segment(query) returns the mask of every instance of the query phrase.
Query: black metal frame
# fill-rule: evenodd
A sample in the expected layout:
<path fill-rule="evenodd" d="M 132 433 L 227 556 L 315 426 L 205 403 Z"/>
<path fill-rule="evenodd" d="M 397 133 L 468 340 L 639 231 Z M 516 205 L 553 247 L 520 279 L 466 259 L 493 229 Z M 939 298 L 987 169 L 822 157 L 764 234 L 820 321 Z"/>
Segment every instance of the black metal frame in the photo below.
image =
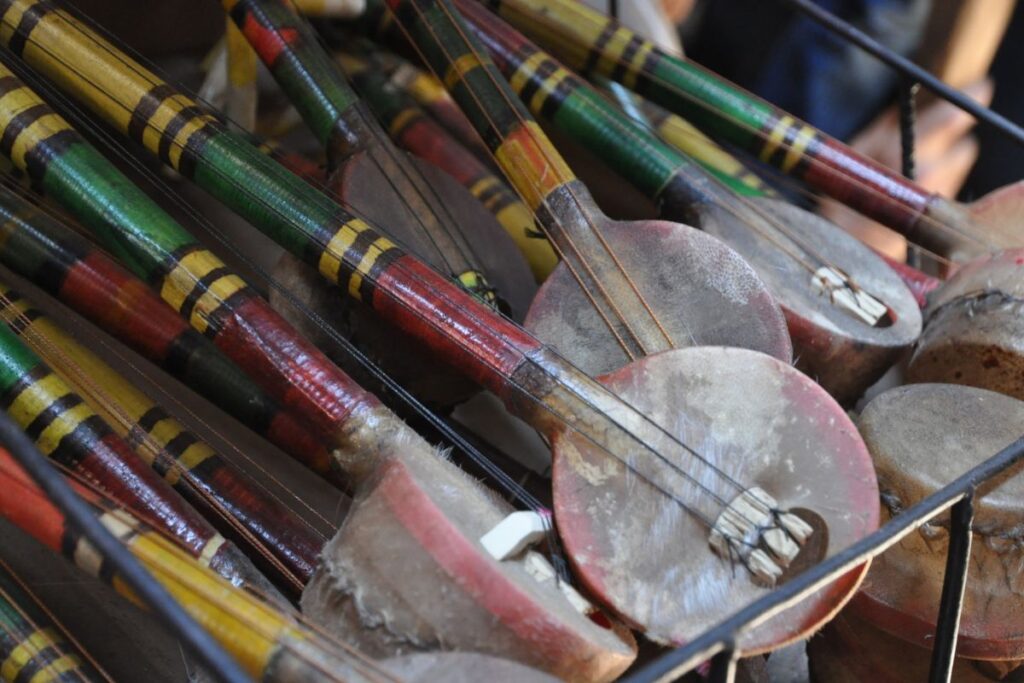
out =
<path fill-rule="evenodd" d="M 1023 437 L 950 483 L 894 517 L 876 531 L 806 571 L 702 634 L 689 643 L 668 653 L 622 680 L 628 683 L 650 683 L 676 680 L 710 660 L 708 680 L 714 683 L 733 683 L 738 653 L 736 645 L 742 634 L 879 554 L 944 511 L 950 510 L 949 542 L 928 683 L 942 683 L 950 680 L 969 565 L 975 497 L 978 486 L 1024 458 L 1024 441 Z M 904 175 L 913 176 L 913 99 L 919 83 L 1019 144 L 1024 145 L 1024 129 L 1018 126 L 945 84 L 910 61 L 886 48 L 869 36 L 814 4 L 813 0 L 780 0 L 878 58 L 900 73 L 901 81 L 901 128 Z"/>

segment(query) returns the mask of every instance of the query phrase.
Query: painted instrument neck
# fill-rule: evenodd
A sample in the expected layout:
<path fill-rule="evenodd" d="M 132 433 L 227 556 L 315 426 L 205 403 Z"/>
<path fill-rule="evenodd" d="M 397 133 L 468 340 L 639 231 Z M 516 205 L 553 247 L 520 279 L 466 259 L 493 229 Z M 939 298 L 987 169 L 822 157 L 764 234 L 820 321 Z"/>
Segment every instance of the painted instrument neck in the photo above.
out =
<path fill-rule="evenodd" d="M 577 232 L 602 217 L 587 190 L 579 183 L 573 184 L 574 174 L 526 109 L 511 92 L 481 45 L 472 38 L 460 21 L 452 3 L 388 2 L 402 24 L 405 34 L 416 46 L 435 73 L 442 74 L 445 85 L 496 158 L 508 178 L 524 198 L 553 242 L 573 237 Z M 557 191 L 571 185 L 573 201 L 553 200 Z"/>
<path fill-rule="evenodd" d="M 306 626 L 291 613 L 225 581 L 191 558 L 175 545 L 132 515 L 91 491 L 72 482 L 76 492 L 92 506 L 98 519 L 211 636 L 223 645 L 255 680 L 277 683 L 314 683 L 328 674 L 335 680 L 368 683 L 351 665 L 351 657 L 318 632 Z M 0 497 L 0 514 L 44 545 L 65 557 L 88 574 L 103 581 L 129 600 L 138 603 L 137 598 L 106 562 L 104 557 L 69 523 L 62 512 L 34 485 L 6 451 L 0 451 L 0 487 L 18 494 Z"/>
<path fill-rule="evenodd" d="M 142 460 L 171 484 L 177 492 L 225 535 L 239 538 L 253 557 L 277 558 L 266 562 L 277 578 L 297 593 L 311 579 L 323 541 L 314 534 L 312 528 L 227 461 L 98 357 L 75 341 L 13 290 L 0 282 L 0 319 L 90 405 Z"/>
<path fill-rule="evenodd" d="M 358 106 L 359 98 L 321 49 L 307 21 L 293 11 L 288 3 L 256 0 L 223 0 L 223 7 L 289 98 L 311 130 L 327 151 L 330 169 L 336 167 L 351 155 L 363 150 L 374 139 L 364 110 Z"/>
<path fill-rule="evenodd" d="M 0 188 L 0 263 L 29 280 L 153 362 L 318 473 L 334 479 L 328 454 L 322 443 L 310 435 L 309 430 L 246 375 L 239 366 L 227 358 L 209 339 L 193 329 L 145 284 L 52 215 L 5 188 Z"/>
<path fill-rule="evenodd" d="M 932 204 L 943 200 L 861 154 L 699 66 L 664 51 L 613 20 L 573 0 L 488 0 L 487 5 L 585 76 L 596 72 L 617 80 L 656 103 L 682 115 L 712 136 L 724 138 L 852 207 L 904 234 L 908 239 L 934 249 L 946 249 L 953 236 L 936 229 L 925 216 Z"/>

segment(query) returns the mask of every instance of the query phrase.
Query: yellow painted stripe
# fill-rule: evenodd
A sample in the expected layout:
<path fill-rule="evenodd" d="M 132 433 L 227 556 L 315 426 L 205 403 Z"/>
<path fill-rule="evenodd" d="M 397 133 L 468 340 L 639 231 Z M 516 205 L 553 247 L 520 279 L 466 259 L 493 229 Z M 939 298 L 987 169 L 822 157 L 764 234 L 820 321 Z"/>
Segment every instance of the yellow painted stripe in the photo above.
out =
<path fill-rule="evenodd" d="M 350 277 L 349 282 L 349 291 L 350 295 L 357 299 L 361 300 L 360 289 L 365 275 L 369 273 L 379 256 L 386 251 L 395 247 L 391 241 L 384 237 L 380 237 L 372 243 L 366 251 L 357 267 Z"/>
<path fill-rule="evenodd" d="M 344 224 L 333 236 L 321 256 L 319 262 L 319 272 L 335 284 L 339 284 L 339 273 L 342 259 L 346 251 L 352 246 L 358 235 L 370 228 L 362 219 L 356 218 Z"/>
<path fill-rule="evenodd" d="M 597 61 L 598 67 L 602 72 L 610 72 L 618 66 L 623 58 L 625 50 L 634 34 L 624 27 L 619 26 L 615 31 L 611 37 L 607 42 L 602 52 Z"/>
<path fill-rule="evenodd" d="M 543 62 L 546 56 L 544 53 L 539 52 L 532 55 L 520 64 L 509 80 L 510 87 L 517 93 L 520 93 L 533 77 L 539 67 Z"/>
<path fill-rule="evenodd" d="M 44 650 L 53 645 L 59 638 L 58 634 L 51 626 L 33 632 L 12 649 L 10 653 L 0 666 L 0 676 L 5 681 L 13 681 L 22 669 Z"/>
<path fill-rule="evenodd" d="M 401 111 L 391 122 L 388 129 L 391 136 L 396 136 L 408 125 L 410 121 L 414 120 L 419 117 L 419 111 L 413 108 L 409 108 Z"/>
<path fill-rule="evenodd" d="M 475 53 L 463 54 L 450 65 L 445 74 L 444 81 L 446 88 L 450 90 L 472 70 L 484 66 Z"/>
<path fill-rule="evenodd" d="M 487 175 L 472 184 L 469 189 L 472 194 L 479 199 L 482 196 L 491 188 L 499 182 L 498 179 L 491 175 Z"/>
<path fill-rule="evenodd" d="M 761 161 L 768 163 L 771 157 L 783 142 L 787 131 L 797 122 L 791 117 L 787 116 L 783 116 L 767 137 L 765 145 L 760 154 Z"/>
<path fill-rule="evenodd" d="M 44 410 L 56 400 L 70 393 L 69 387 L 55 374 L 49 373 L 23 389 L 14 400 L 8 410 L 11 417 L 22 427 L 26 427 Z"/>
<path fill-rule="evenodd" d="M 63 438 L 74 431 L 81 423 L 94 415 L 92 410 L 87 404 L 82 403 L 64 412 L 51 423 L 40 435 L 36 443 L 41 452 L 49 456 L 56 449 Z"/>
<path fill-rule="evenodd" d="M 208 567 L 216 554 L 227 541 L 218 534 L 211 537 L 203 547 L 197 559 L 200 565 Z"/>
<path fill-rule="evenodd" d="M 180 311 L 185 301 L 200 281 L 204 277 L 213 270 L 224 266 L 223 262 L 208 250 L 201 249 L 187 254 L 164 279 L 161 289 L 161 297 L 177 311 Z"/>
<path fill-rule="evenodd" d="M 448 92 L 440 81 L 430 74 L 418 72 L 415 76 L 407 81 L 406 90 L 422 104 L 431 104 L 450 99 Z M 413 69 L 404 65 L 396 73 L 396 78 L 400 78 L 404 69 Z"/>
<path fill-rule="evenodd" d="M 530 106 L 532 112 L 540 112 L 540 111 L 548 97 L 555 91 L 559 84 L 569 76 L 569 73 L 564 69 L 559 68 L 549 77 L 543 82 L 541 86 L 531 99 Z"/>
<path fill-rule="evenodd" d="M 62 674 L 75 669 L 81 665 L 81 662 L 77 656 L 70 654 L 64 654 L 39 671 L 29 679 L 29 683 L 47 683 L 58 680 Z"/>
<path fill-rule="evenodd" d="M 636 86 L 637 78 L 640 73 L 645 62 L 648 57 L 654 49 L 654 44 L 645 40 L 639 50 L 637 50 L 630 63 L 630 68 L 625 71 L 623 78 L 623 85 L 631 89 Z"/>
<path fill-rule="evenodd" d="M 807 147 L 814 137 L 815 133 L 814 129 L 805 125 L 800 130 L 790 147 L 787 151 L 781 168 L 784 173 L 789 173 L 800 161 Z"/>
<path fill-rule="evenodd" d="M 165 479 L 173 486 L 176 485 L 182 476 L 187 476 L 188 472 L 203 462 L 216 455 L 212 448 L 203 442 L 197 441 L 186 449 L 176 460 L 176 466 L 168 469 L 165 475 Z"/>
<path fill-rule="evenodd" d="M 209 287 L 199 298 L 192 310 L 190 321 L 191 325 L 201 333 L 205 332 L 214 313 L 232 296 L 246 287 L 245 282 L 236 275 L 230 274 L 217 279 Z"/>

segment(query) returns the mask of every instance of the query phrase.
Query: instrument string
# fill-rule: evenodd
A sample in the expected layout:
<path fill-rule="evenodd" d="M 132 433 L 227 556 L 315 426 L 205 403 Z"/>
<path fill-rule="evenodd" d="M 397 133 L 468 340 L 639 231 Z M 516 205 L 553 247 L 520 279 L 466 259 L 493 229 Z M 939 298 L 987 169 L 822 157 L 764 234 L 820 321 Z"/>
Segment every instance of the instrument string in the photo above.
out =
<path fill-rule="evenodd" d="M 610 295 L 593 270 L 584 251 L 576 245 L 571 229 L 563 228 L 557 209 L 548 212 L 554 224 L 541 220 L 537 222 L 545 232 L 562 261 L 570 270 L 571 274 L 632 361 L 637 358 L 622 342 L 611 323 L 596 302 L 596 298 L 589 290 L 588 285 L 566 258 L 563 249 L 557 246 L 556 235 L 551 232 L 553 227 L 576 256 L 598 289 L 598 294 L 613 311 L 621 324 L 629 332 L 645 356 L 652 352 L 645 348 L 637 332 L 633 330 L 614 297 Z M 629 272 L 595 223 L 591 210 L 587 208 L 572 185 L 562 185 L 573 201 L 577 215 L 583 218 L 583 223 L 598 242 L 635 295 L 641 306 L 652 320 L 670 348 L 674 348 L 676 344 Z M 527 122 L 503 85 L 494 80 L 490 72 L 483 70 L 494 85 L 494 89 L 504 101 L 507 111 L 513 115 L 520 126 L 526 127 Z M 411 35 L 410 29 L 391 13 L 391 17 L 424 64 L 428 66 L 437 78 L 442 79 Z M 481 63 L 487 63 L 465 33 L 458 19 L 452 16 L 444 4 L 438 4 L 436 8 L 445 13 L 476 59 Z M 496 131 L 501 130 L 475 90 L 463 79 L 466 90 L 491 128 Z M 455 64 L 457 59 L 429 23 L 424 20 L 423 24 L 449 64 Z M 556 169 L 560 165 L 546 146 L 537 146 L 548 169 Z M 525 181 L 533 183 L 536 196 L 544 197 L 544 193 L 534 179 L 526 177 Z M 422 10 L 412 2 L 412 9 L 422 18 Z M 513 182 L 514 189 L 525 202 L 526 198 Z M 488 152 L 497 161 L 493 151 Z"/>
<path fill-rule="evenodd" d="M 225 580 L 219 577 L 207 587 L 207 582 L 190 582 L 186 577 L 156 561 L 143 561 L 146 569 L 163 577 L 164 581 L 173 583 L 233 618 L 260 636 L 285 648 L 292 654 L 314 667 L 328 680 L 344 683 L 344 679 L 338 678 L 336 673 L 325 668 L 304 650 L 279 639 L 280 632 L 259 619 L 253 619 L 251 613 L 238 605 L 236 601 L 225 597 Z M 243 592 L 249 599 L 258 601 L 263 609 L 273 612 L 284 621 L 291 622 L 313 632 L 338 649 L 337 653 L 371 680 L 402 683 L 400 679 L 381 668 L 379 664 L 352 645 L 332 635 L 297 611 L 284 612 L 256 588 L 249 584 L 233 587 Z M 116 514 L 134 527 L 140 521 L 143 525 L 140 530 L 147 539 L 165 551 L 176 554 L 185 553 L 191 562 L 199 564 L 187 551 L 179 540 L 162 529 L 155 527 L 135 512 L 126 508 L 107 492 L 65 465 L 51 461 L 67 478 L 96 495 L 97 499 L 82 497 L 99 514 Z M 42 495 L 38 488 L 8 470 L 6 465 L 0 465 L 0 475 L 5 475 L 6 483 L 21 490 L 27 500 Z M 125 538 L 117 537 L 121 544 L 131 548 Z M 317 643 L 306 640 L 305 644 L 320 647 Z"/>
<path fill-rule="evenodd" d="M 236 456 L 257 470 L 280 490 L 289 493 L 295 503 L 317 518 L 328 528 L 334 528 L 335 524 L 323 515 L 300 496 L 291 490 L 260 462 L 248 454 L 194 409 L 165 389 L 153 378 L 146 374 L 127 353 L 101 336 L 97 336 L 95 342 L 117 358 L 118 362 L 129 369 L 135 376 L 145 382 L 149 390 L 141 392 L 148 395 L 159 394 L 161 405 L 174 404 L 173 414 L 186 414 L 190 422 L 197 424 L 206 432 L 217 435 L 220 442 Z M 34 204 L 37 210 L 88 240 L 93 247 L 101 251 L 103 247 L 95 242 L 95 236 L 67 216 L 59 209 L 30 189 L 15 181 L 8 175 L 0 175 L 0 185 Z M 288 507 L 277 492 L 255 478 L 246 475 L 248 480 L 276 501 Z M 80 330 L 82 323 L 68 316 L 65 321 L 72 327 Z M 325 540 L 324 533 L 303 519 L 312 531 Z"/>
<path fill-rule="evenodd" d="M 77 652 L 107 683 L 114 683 L 113 679 L 108 673 L 60 620 L 30 588 L 27 584 L 4 560 L 0 558 L 0 568 L 32 602 Z M 0 585 L 0 597 L 17 612 L 19 616 L 37 632 L 41 631 L 45 628 L 32 617 L 6 588 Z M 0 619 L 0 628 L 14 641 L 21 640 L 24 636 L 8 626 L 4 620 Z M 31 649 L 30 660 L 42 653 L 31 641 L 23 640 L 19 646 Z M 77 666 L 70 670 L 76 678 L 88 683 L 88 679 Z"/>
<path fill-rule="evenodd" d="M 830 165 L 815 157 L 804 155 L 803 149 L 797 149 L 796 145 L 783 139 L 772 139 L 772 143 L 783 149 L 794 153 L 804 163 L 810 164 L 831 174 L 839 173 L 850 183 L 870 193 L 880 200 L 889 203 L 897 203 L 895 199 L 885 192 L 866 183 L 846 169 Z M 716 116 L 718 112 L 715 107 L 661 76 L 645 71 L 642 77 L 683 98 L 692 104 Z M 996 249 L 995 245 L 978 235 L 966 231 L 957 226 L 951 225 L 923 213 L 917 219 L 932 227 L 990 249 Z M 730 118 L 728 124 L 739 127 L 762 140 L 769 140 L 769 133 L 741 120 Z M 562 32 L 559 22 L 540 13 L 532 15 L 535 22 L 558 34 Z M 627 73 L 631 73 L 635 69 L 622 56 L 602 54 L 602 59 L 613 61 Z M 812 197 L 819 196 L 811 192 Z"/>
<path fill-rule="evenodd" d="M 714 525 L 680 498 L 638 470 L 635 465 L 611 450 L 607 445 L 572 424 L 568 418 L 513 378 L 508 377 L 492 360 L 480 358 L 481 362 L 504 378 L 510 387 L 554 417 L 568 429 L 579 434 L 602 452 L 623 463 L 627 470 L 647 483 L 709 527 Z M 592 399 L 574 386 L 564 386 L 573 395 L 653 456 L 670 470 L 693 484 L 701 495 L 708 495 L 723 507 L 729 503 L 726 499 L 671 461 L 632 429 L 593 403 Z M 674 445 L 689 453 L 717 479 L 732 487 L 738 492 L 747 488 L 727 473 L 723 471 L 694 448 L 685 443 L 646 413 L 630 406 L 628 402 L 606 391 Z M 453 300 L 444 291 L 434 291 L 434 295 L 460 310 L 487 331 L 497 343 L 518 354 L 538 371 L 556 382 L 563 383 L 560 378 L 530 355 L 523 355 L 503 333 L 489 328 L 473 309 L 464 309 L 460 303 Z M 95 88 L 100 89 L 96 83 L 32 36 L 28 36 L 26 40 L 53 60 Z M 225 235 L 186 203 L 180 200 L 225 248 L 238 258 L 244 258 L 237 246 Z M 394 302 L 431 327 L 437 327 L 436 322 L 387 289 L 377 289 L 376 292 L 392 298 Z M 73 27 L 88 40 L 124 64 L 124 58 L 79 27 Z M 399 262 L 395 264 L 409 280 L 429 288 L 434 287 Z M 239 191 L 248 194 L 247 189 L 239 181 L 216 168 L 219 177 Z M 73 114 L 87 126 L 97 129 L 97 125 L 81 113 L 77 105 L 70 104 Z M 269 212 L 281 215 L 281 210 L 261 197 L 252 196 L 253 201 L 261 203 Z M 328 209 L 337 205 L 327 198 L 318 196 L 316 201 L 321 202 L 321 208 Z M 475 356 L 474 352 L 460 338 L 451 340 L 467 353 Z M 125 63 L 125 68 L 131 69 L 148 80 L 153 81 L 152 75 L 139 72 L 137 68 Z M 152 182 L 162 183 L 152 172 L 146 169 Z M 54 89 L 48 84 L 41 84 L 41 89 L 49 92 Z M 182 142 L 172 141 L 173 145 L 184 151 Z M 115 102 L 116 107 L 128 109 L 123 103 Z M 273 278 L 267 274 L 268 283 Z M 121 154 L 129 154 L 122 148 Z M 584 376 L 583 372 L 572 366 L 577 371 Z M 4 20 L 9 28 L 11 23 Z M 567 367 L 572 364 L 565 360 Z M 150 121 L 147 126 L 154 127 Z M 328 246 L 320 243 L 321 248 Z"/>
<path fill-rule="evenodd" d="M 46 364 L 68 380 L 70 384 L 95 405 L 102 407 L 103 411 L 126 431 L 134 433 L 140 445 L 131 449 L 134 453 L 151 452 L 154 459 L 150 467 L 161 465 L 178 476 L 207 505 L 258 553 L 260 557 L 278 571 L 300 592 L 304 583 L 266 547 L 266 543 L 246 527 L 196 475 L 183 465 L 147 431 L 142 429 L 116 398 L 102 386 L 57 343 L 38 330 L 29 316 L 8 293 L 0 290 L 0 317 L 6 325 L 17 324 L 23 328 L 20 338 L 41 357 L 47 359 Z M 250 477 L 235 469 L 239 476 L 251 481 Z M 312 529 L 308 522 L 303 522 Z"/>

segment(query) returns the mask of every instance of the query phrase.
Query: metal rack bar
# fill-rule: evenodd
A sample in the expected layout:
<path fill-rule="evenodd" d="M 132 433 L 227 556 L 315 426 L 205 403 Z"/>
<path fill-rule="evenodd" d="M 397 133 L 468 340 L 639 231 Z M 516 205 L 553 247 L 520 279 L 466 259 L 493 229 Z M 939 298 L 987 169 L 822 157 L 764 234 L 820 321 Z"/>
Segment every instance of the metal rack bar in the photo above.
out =
<path fill-rule="evenodd" d="M 929 520 L 973 494 L 978 485 L 1024 459 L 1024 435 L 1013 443 L 934 493 L 903 511 L 874 532 L 809 569 L 705 632 L 688 644 L 669 652 L 623 680 L 629 683 L 648 683 L 672 681 L 722 652 L 728 651 L 746 630 L 754 627 L 806 597 L 811 593 L 873 557 L 878 555 Z M 947 609 L 959 612 L 963 593 L 962 588 L 950 597 Z M 944 585 L 943 595 L 954 590 Z"/>
<path fill-rule="evenodd" d="M 947 683 L 951 676 L 962 608 L 963 597 L 968 574 L 972 539 L 972 523 L 974 515 L 974 492 L 970 491 L 951 510 L 951 521 L 947 559 L 940 602 L 939 616 L 933 645 L 929 683 Z"/>
<path fill-rule="evenodd" d="M 810 18 L 863 49 L 896 70 L 904 77 L 920 83 L 931 91 L 969 113 L 981 122 L 998 130 L 1018 144 L 1024 146 L 1024 129 L 997 113 L 975 101 L 956 89 L 951 87 L 927 71 L 901 55 L 894 52 L 853 26 L 814 4 L 813 0 L 780 0 L 786 4 L 801 12 Z"/>

